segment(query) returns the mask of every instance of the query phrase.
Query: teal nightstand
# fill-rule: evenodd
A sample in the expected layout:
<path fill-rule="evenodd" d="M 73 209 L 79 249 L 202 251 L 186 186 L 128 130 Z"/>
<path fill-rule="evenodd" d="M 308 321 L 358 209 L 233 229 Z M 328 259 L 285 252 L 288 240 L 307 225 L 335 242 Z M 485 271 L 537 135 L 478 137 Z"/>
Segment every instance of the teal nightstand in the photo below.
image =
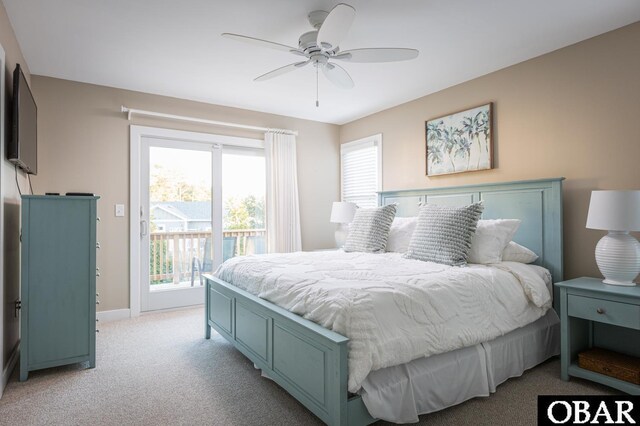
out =
<path fill-rule="evenodd" d="M 640 286 L 629 287 L 606 285 L 600 279 L 590 278 L 578 278 L 554 284 L 560 289 L 561 345 L 561 378 L 566 381 L 571 376 L 592 380 L 634 395 L 640 394 L 640 386 L 608 376 L 578 367 L 578 353 L 592 347 L 598 347 L 637 357 L 640 357 Z"/>

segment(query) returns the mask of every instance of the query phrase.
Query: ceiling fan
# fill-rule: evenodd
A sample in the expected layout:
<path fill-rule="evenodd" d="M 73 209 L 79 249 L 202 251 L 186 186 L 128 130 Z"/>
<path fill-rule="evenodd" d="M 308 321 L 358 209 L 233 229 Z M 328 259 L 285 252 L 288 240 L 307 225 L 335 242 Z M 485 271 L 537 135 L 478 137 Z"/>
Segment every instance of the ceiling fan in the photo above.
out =
<path fill-rule="evenodd" d="M 352 6 L 342 3 L 337 5 L 329 12 L 317 10 L 308 14 L 308 20 L 314 30 L 300 35 L 297 48 L 253 37 L 230 33 L 223 33 L 222 36 L 236 40 L 247 42 L 260 46 L 288 52 L 306 58 L 304 60 L 280 67 L 257 77 L 253 81 L 264 81 L 303 67 L 310 64 L 316 67 L 316 87 L 318 91 L 318 70 L 321 69 L 326 78 L 338 87 L 345 88 L 352 88 L 354 83 L 347 71 L 333 61 L 369 63 L 391 62 L 408 60 L 416 58 L 420 52 L 416 49 L 404 48 L 365 48 L 340 51 L 339 45 L 346 36 L 355 17 L 355 10 Z M 320 103 L 316 98 L 316 107 Z"/>

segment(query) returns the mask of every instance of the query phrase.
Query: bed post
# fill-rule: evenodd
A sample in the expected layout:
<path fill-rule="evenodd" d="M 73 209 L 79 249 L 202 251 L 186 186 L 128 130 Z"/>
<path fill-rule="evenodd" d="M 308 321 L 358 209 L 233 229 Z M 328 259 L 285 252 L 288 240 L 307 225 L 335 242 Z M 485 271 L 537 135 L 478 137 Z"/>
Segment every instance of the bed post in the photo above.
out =
<path fill-rule="evenodd" d="M 209 280 L 205 280 L 205 313 L 204 317 L 205 333 L 205 339 L 210 339 L 211 335 L 211 327 L 209 324 L 209 317 L 210 291 L 210 284 Z"/>
<path fill-rule="evenodd" d="M 329 389 L 328 396 L 332 401 L 327 404 L 330 409 L 331 420 L 328 424 L 339 426 L 345 426 L 349 425 L 348 407 L 348 363 L 347 346 L 346 341 L 344 343 L 337 345 L 333 355 L 335 357 L 332 363 L 334 369 L 333 376 L 336 383 L 329 383 Z"/>

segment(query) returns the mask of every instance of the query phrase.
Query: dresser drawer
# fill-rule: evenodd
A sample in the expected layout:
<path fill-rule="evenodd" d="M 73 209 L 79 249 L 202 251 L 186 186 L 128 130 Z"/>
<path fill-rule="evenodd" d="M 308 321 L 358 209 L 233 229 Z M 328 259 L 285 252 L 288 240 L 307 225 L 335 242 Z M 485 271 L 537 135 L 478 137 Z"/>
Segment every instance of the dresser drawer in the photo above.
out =
<path fill-rule="evenodd" d="M 568 297 L 568 315 L 571 317 L 576 317 L 609 324 L 636 329 L 640 329 L 640 305 L 636 305 L 611 301 L 595 298 L 580 296 L 570 294 Z"/>

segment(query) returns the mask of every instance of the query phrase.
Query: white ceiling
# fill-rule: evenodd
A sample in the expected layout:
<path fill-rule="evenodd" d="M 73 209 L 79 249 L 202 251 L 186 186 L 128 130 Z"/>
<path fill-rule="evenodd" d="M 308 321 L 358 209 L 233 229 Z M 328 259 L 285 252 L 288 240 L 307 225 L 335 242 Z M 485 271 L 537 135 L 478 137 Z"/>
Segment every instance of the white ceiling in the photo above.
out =
<path fill-rule="evenodd" d="M 640 1 L 632 0 L 347 0 L 358 11 L 353 25 L 340 50 L 367 47 L 407 47 L 420 49 L 420 56 L 414 61 L 378 64 L 343 63 L 357 85 L 351 90 L 337 89 L 320 74 L 320 108 L 315 107 L 315 67 L 306 67 L 268 81 L 258 83 L 251 81 L 258 75 L 301 59 L 291 54 L 222 38 L 221 32 L 233 32 L 295 46 L 301 33 L 312 30 L 305 17 L 312 10 L 329 10 L 338 2 L 314 0 L 180 0 L 3 0 L 27 63 L 33 74 L 48 76 L 340 124 L 365 116 L 640 20 Z"/>

